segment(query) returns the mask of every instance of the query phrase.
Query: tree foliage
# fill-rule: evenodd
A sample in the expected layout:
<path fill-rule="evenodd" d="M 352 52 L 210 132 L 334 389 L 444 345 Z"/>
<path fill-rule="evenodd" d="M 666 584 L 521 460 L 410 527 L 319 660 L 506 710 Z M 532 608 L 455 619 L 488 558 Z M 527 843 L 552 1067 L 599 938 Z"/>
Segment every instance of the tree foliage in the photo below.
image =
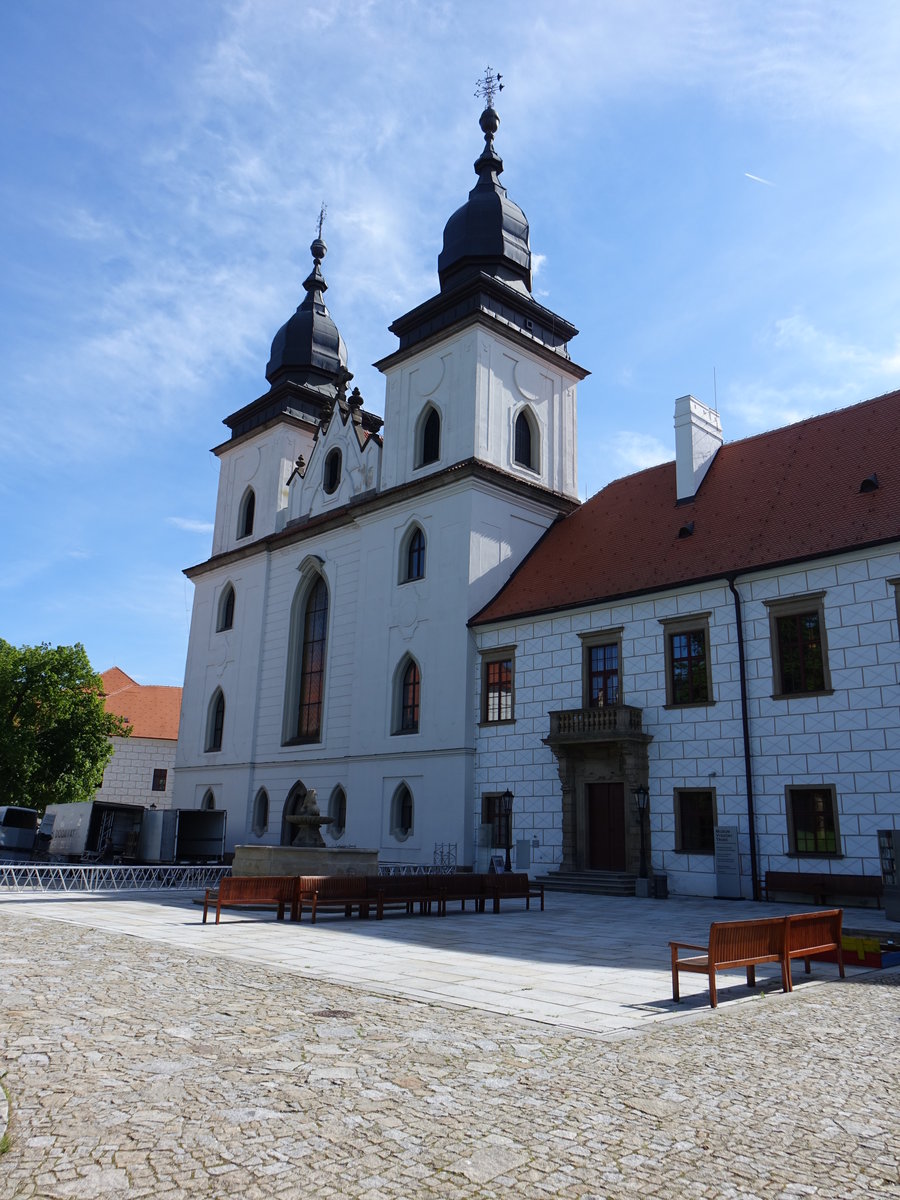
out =
<path fill-rule="evenodd" d="M 105 710 L 101 678 L 92 668 L 83 646 L 24 646 L 18 649 L 0 638 L 0 805 L 26 806 L 42 812 L 48 804 L 89 800 L 102 781 L 103 771 L 113 751 L 109 738 L 131 733 L 125 720 Z"/>

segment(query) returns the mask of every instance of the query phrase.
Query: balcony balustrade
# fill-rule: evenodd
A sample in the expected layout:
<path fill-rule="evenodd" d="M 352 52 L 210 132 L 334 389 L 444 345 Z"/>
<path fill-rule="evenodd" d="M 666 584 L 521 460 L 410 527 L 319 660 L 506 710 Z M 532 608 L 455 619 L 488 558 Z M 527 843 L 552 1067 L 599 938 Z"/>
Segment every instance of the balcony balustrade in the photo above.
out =
<path fill-rule="evenodd" d="M 609 742 L 628 740 L 650 741 L 649 736 L 644 733 L 642 726 L 642 709 L 627 705 L 610 705 L 601 707 L 550 712 L 550 734 L 545 740 L 547 744 L 554 746 L 566 743 Z"/>

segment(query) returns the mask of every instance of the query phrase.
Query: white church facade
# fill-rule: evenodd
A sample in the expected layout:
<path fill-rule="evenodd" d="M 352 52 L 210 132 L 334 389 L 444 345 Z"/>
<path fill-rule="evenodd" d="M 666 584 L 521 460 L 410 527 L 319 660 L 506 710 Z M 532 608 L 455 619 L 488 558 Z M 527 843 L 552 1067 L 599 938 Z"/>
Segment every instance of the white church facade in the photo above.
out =
<path fill-rule="evenodd" d="M 451 847 L 458 864 L 472 863 L 475 852 L 475 648 L 467 620 L 488 602 L 551 524 L 577 506 L 576 385 L 586 373 L 570 359 L 567 344 L 577 330 L 533 300 L 527 222 L 498 180 L 502 165 L 493 145 L 497 116 L 489 107 L 481 118 L 486 147 L 475 165 L 478 181 L 467 202 L 447 223 L 439 265 L 441 292 L 393 324 L 401 347 L 378 365 L 386 376 L 385 421 L 365 411 L 358 392 L 348 393 L 345 346 L 324 304 L 323 241 L 316 239 L 304 303 L 275 337 L 267 373 L 271 390 L 226 421 L 232 436 L 216 450 L 221 464 L 212 558 L 187 572 L 195 586 L 175 784 L 177 806 L 214 806 L 228 811 L 229 843 L 282 841 L 285 817 L 314 788 L 336 844 L 378 849 L 382 861 L 431 862 L 437 846 Z"/>
<path fill-rule="evenodd" d="M 350 387 L 346 348 L 324 303 L 323 241 L 315 239 L 304 301 L 274 339 L 264 395 L 226 419 L 212 556 L 188 571 L 195 593 L 175 775 L 175 805 L 226 809 L 229 845 L 290 841 L 289 816 L 315 788 L 331 844 L 378 850 L 380 862 L 427 866 L 450 848 L 458 866 L 484 868 L 486 854 L 512 836 L 521 867 L 637 874 L 643 828 L 649 873 L 667 874 L 670 892 L 716 894 L 713 841 L 720 825 L 736 829 L 742 893 L 755 896 L 768 869 L 877 875 L 877 829 L 900 827 L 900 487 L 892 476 L 900 457 L 900 393 L 746 441 L 724 444 L 718 415 L 690 396 L 676 404 L 676 461 L 615 482 L 582 506 L 577 501 L 576 388 L 586 372 L 569 357 L 575 327 L 533 300 L 528 224 L 499 181 L 495 111 L 485 109 L 476 187 L 445 226 L 437 295 L 393 323 L 400 347 L 377 364 L 387 381 L 383 422 Z M 501 816 L 500 796 L 513 793 L 512 830 Z M 642 788 L 650 795 L 645 825 L 635 802 Z"/>

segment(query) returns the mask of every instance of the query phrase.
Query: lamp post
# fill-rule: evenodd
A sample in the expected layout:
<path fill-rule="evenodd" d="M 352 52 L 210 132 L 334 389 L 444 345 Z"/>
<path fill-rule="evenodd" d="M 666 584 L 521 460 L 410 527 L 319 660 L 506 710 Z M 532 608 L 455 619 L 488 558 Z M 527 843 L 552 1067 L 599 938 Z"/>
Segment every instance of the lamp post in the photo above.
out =
<path fill-rule="evenodd" d="M 639 815 L 640 847 L 639 876 L 642 880 L 648 877 L 646 853 L 645 830 L 645 819 L 649 804 L 649 791 L 645 786 L 640 785 L 632 789 Z"/>
<path fill-rule="evenodd" d="M 506 845 L 506 849 L 505 872 L 511 872 L 511 818 L 513 803 L 513 793 L 507 788 L 500 797 L 500 810 L 505 819 Z"/>

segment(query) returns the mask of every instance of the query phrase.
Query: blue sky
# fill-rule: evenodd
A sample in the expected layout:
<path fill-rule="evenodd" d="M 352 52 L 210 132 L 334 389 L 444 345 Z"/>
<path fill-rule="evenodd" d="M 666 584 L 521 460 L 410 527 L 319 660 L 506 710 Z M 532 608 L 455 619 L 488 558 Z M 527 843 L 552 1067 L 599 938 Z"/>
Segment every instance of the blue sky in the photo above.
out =
<path fill-rule="evenodd" d="M 0 543 L 0 636 L 16 644 L 83 642 L 97 671 L 116 665 L 143 683 L 182 683 L 193 590 L 181 571 L 209 554 L 223 417 L 263 393 L 271 338 L 300 301 L 320 204 L 327 202 L 327 298 L 368 408 L 383 412 L 383 380 L 370 364 L 396 347 L 389 322 L 434 293 L 443 225 L 474 183 L 472 164 L 482 145 L 474 85 L 488 63 L 505 75 L 496 145 L 506 164 L 503 181 L 530 221 L 537 298 L 582 330 L 569 349 L 591 373 L 579 392 L 580 490 L 589 495 L 609 480 L 674 456 L 673 400 L 687 391 L 718 405 L 728 441 L 900 387 L 900 6 L 892 0 L 836 3 L 670 0 L 350 2 L 167 0 L 21 0 L 0 11 L 0 365 L 3 379 L 0 490 L 7 514 Z"/>

